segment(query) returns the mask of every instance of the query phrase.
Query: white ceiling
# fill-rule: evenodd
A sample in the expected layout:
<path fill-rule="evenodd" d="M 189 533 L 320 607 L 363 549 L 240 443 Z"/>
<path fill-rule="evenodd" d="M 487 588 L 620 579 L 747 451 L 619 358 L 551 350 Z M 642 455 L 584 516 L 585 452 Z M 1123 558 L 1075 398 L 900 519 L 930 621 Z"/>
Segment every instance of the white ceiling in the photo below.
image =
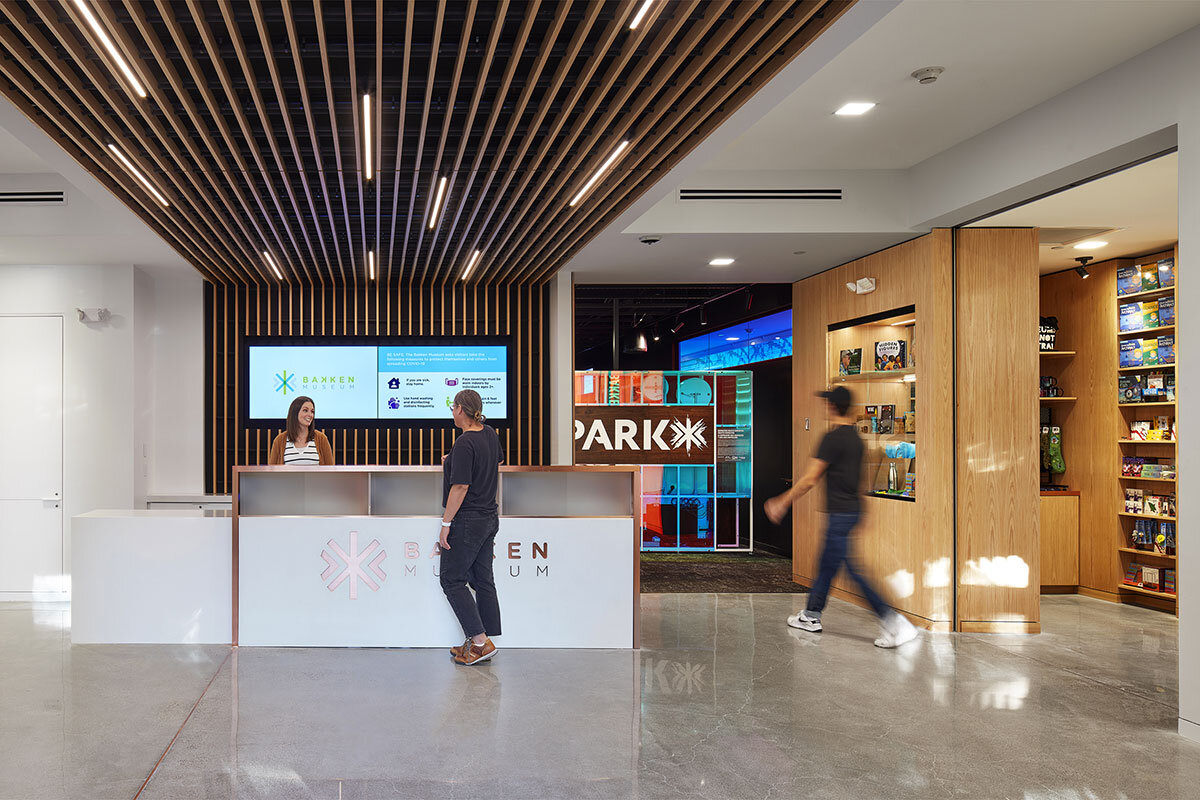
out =
<path fill-rule="evenodd" d="M 52 172 L 45 163 L 29 148 L 5 129 L 0 128 L 0 175 L 7 174 L 26 174 Z"/>
<path fill-rule="evenodd" d="M 1200 2 L 1184 0 L 905 0 L 710 162 L 705 170 L 822 169 L 905 169 L 978 134 L 1200 23 Z M 879 104 L 863 117 L 836 117 L 832 113 L 847 101 L 870 100 Z M 919 85 L 909 74 L 918 68 L 943 65 L 947 71 L 933 85 Z"/>
<path fill-rule="evenodd" d="M 977 227 L 997 227 L 1001 226 L 1049 228 L 1088 227 L 1112 227 L 1120 229 L 1098 237 L 1109 244 L 1099 250 L 1081 251 L 1068 247 L 1057 251 L 1046 245 L 1040 248 L 1040 269 L 1043 274 L 1075 266 L 1075 257 L 1089 255 L 1097 261 L 1130 256 L 1140 256 L 1167 248 L 1178 241 L 1178 155 L 1171 154 L 1058 193 L 976 223 Z"/>

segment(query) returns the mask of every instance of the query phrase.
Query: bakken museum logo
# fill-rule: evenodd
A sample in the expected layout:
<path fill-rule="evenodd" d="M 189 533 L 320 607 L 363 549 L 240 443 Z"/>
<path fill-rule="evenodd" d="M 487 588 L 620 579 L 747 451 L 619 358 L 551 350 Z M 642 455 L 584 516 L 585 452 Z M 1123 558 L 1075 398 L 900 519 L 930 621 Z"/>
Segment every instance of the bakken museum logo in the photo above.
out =
<path fill-rule="evenodd" d="M 312 375 L 302 376 L 284 369 L 281 373 L 275 373 L 274 377 L 276 382 L 275 391 L 286 396 L 289 392 L 296 393 L 302 391 L 308 393 L 318 393 L 324 391 L 354 391 L 357 387 L 355 375 Z"/>

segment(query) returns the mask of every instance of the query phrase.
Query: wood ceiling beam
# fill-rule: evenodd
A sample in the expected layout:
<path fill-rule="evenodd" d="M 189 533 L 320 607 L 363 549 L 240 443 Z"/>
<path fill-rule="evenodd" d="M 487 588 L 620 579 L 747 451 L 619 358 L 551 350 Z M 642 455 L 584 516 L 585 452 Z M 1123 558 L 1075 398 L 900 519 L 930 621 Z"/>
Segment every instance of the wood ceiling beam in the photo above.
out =
<path fill-rule="evenodd" d="M 390 230 L 388 240 L 387 279 L 391 283 L 395 244 L 396 220 L 398 215 L 402 169 L 403 149 L 407 111 L 407 98 L 410 70 L 414 9 L 414 0 L 407 0 L 406 9 L 405 38 L 402 62 L 400 96 L 397 129 L 397 140 L 393 181 Z"/>
<path fill-rule="evenodd" d="M 336 101 L 330 64 L 329 49 L 325 30 L 322 0 L 313 0 L 326 97 L 330 128 L 333 138 L 337 180 L 339 189 L 345 226 L 344 230 L 351 276 L 349 282 L 343 275 L 343 282 L 350 284 L 357 282 L 358 276 L 355 246 L 347 196 L 341 146 L 341 138 L 336 113 Z"/>
<path fill-rule="evenodd" d="M 347 60 L 350 74 L 351 108 L 351 118 L 353 133 L 355 164 L 355 179 L 352 184 L 356 191 L 358 202 L 358 214 L 361 245 L 361 255 L 363 260 L 362 279 L 366 280 L 368 276 L 367 262 L 368 258 L 367 251 L 373 246 L 367 239 L 365 212 L 365 155 L 362 151 L 362 132 L 365 121 L 360 119 L 362 87 L 358 84 L 357 59 L 354 35 L 352 0 L 343 0 L 347 46 Z"/>

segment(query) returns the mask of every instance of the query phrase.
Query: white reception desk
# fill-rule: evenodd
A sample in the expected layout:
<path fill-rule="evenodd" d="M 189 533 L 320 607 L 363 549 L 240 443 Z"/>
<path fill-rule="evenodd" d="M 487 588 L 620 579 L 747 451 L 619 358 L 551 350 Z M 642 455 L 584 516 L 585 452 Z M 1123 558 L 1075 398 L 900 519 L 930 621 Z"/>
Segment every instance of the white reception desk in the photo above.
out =
<path fill-rule="evenodd" d="M 463 634 L 443 595 L 438 577 L 442 474 L 441 467 L 235 467 L 232 517 L 204 517 L 227 525 L 228 559 L 199 558 L 186 530 L 173 531 L 183 512 L 102 512 L 104 525 L 76 526 L 76 542 L 92 539 L 96 546 L 76 545 L 74 619 L 86 624 L 72 633 L 74 641 L 224 641 L 243 646 L 369 647 L 441 647 L 460 642 Z M 503 623 L 500 647 L 638 648 L 640 491 L 638 471 L 625 467 L 502 467 L 500 481 L 500 529 L 496 538 L 494 567 Z M 172 543 L 173 557 L 159 557 L 144 535 L 157 521 L 163 544 Z M 199 629 L 196 620 L 210 621 L 223 610 L 230 624 Z M 128 514 L 127 542 L 119 533 L 120 513 Z M 148 580 L 145 554 L 150 552 L 157 580 Z M 164 578 L 171 574 L 188 576 L 177 584 Z M 227 590 L 223 608 L 215 597 Z"/>

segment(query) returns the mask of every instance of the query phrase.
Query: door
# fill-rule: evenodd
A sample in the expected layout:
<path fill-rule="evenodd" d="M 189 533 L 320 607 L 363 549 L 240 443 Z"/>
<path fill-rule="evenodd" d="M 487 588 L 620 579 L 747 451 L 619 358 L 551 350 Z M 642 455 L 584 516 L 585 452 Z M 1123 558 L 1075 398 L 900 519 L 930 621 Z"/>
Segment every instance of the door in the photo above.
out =
<path fill-rule="evenodd" d="M 63 325 L 61 316 L 0 316 L 0 375 L 4 381 L 0 391 L 0 442 L 4 443 L 0 466 L 0 593 L 64 592 L 62 484 L 63 431 Z"/>

